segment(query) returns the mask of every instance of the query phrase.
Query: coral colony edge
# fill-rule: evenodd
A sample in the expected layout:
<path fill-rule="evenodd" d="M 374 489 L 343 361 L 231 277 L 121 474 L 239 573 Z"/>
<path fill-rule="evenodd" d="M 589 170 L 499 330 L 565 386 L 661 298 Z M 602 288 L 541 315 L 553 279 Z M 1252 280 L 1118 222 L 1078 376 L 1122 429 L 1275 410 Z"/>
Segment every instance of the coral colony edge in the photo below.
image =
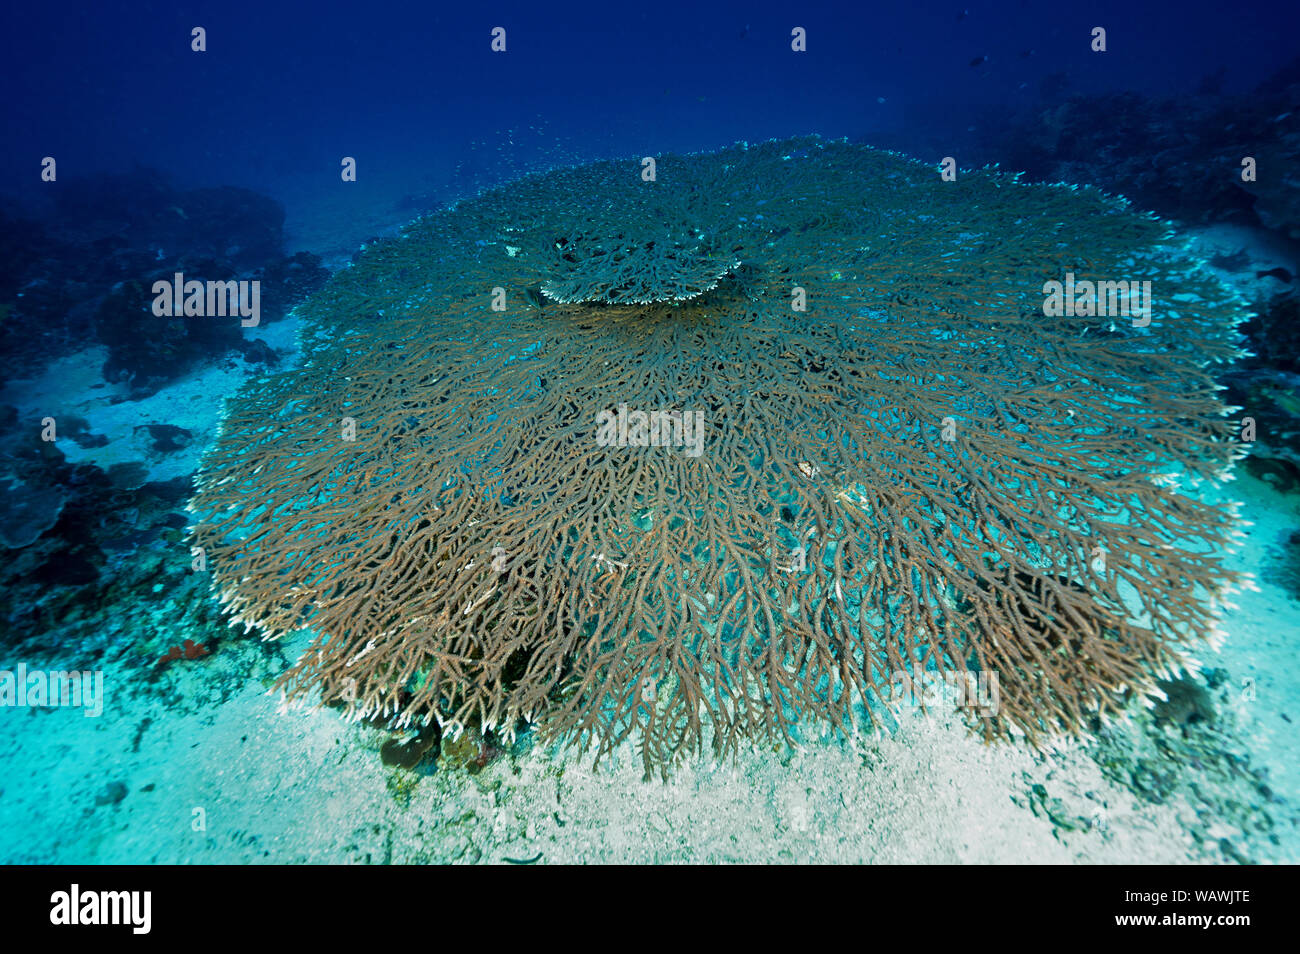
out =
<path fill-rule="evenodd" d="M 528 176 L 415 221 L 396 238 L 375 243 L 299 310 L 306 324 L 303 365 L 252 383 L 228 403 L 220 437 L 204 458 L 192 504 L 192 542 L 235 621 L 270 638 L 310 628 L 315 642 L 277 684 L 287 703 L 316 700 L 397 725 L 515 732 L 526 726 L 607 753 L 628 737 L 639 743 L 648 775 L 708 743 L 722 756 L 746 740 L 795 742 L 812 723 L 847 732 L 883 717 L 896 673 L 919 669 L 992 674 L 999 704 L 962 710 L 984 738 L 1085 733 L 1213 637 L 1223 596 L 1246 581 L 1223 566 L 1238 518 L 1205 494 L 1242 453 L 1214 373 L 1237 356 L 1241 303 L 1182 252 L 1167 224 L 1093 188 L 1026 184 L 990 169 L 949 174 L 890 152 L 812 137 L 645 160 L 605 161 Z"/>

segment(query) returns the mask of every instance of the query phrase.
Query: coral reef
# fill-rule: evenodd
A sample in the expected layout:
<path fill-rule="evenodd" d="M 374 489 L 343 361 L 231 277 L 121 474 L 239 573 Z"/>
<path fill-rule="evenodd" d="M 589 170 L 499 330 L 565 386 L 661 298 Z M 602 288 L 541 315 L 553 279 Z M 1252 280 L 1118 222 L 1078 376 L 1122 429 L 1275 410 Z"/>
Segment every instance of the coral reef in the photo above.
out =
<path fill-rule="evenodd" d="M 1300 489 L 1300 377 L 1300 303 L 1291 269 L 1297 267 L 1293 252 L 1282 240 L 1261 241 L 1258 231 L 1223 225 L 1197 230 L 1195 243 L 1224 283 L 1235 289 L 1249 306 L 1250 316 L 1240 327 L 1247 353 L 1221 376 L 1227 401 L 1242 408 L 1240 418 L 1254 421 L 1254 432 L 1243 468 L 1285 493 Z"/>
<path fill-rule="evenodd" d="M 1252 90 L 1229 95 L 1210 88 L 1174 98 L 1157 99 L 1130 92 L 1068 96 L 1045 93 L 1044 100 L 1009 120 L 1002 105 L 979 118 L 983 136 L 965 155 L 968 161 L 995 161 L 1040 180 L 1087 183 L 1124 195 L 1143 206 L 1186 222 L 1231 221 L 1261 225 L 1293 239 L 1300 238 L 1300 127 L 1295 118 L 1300 105 L 1300 57 Z M 1256 178 L 1242 180 L 1242 160 L 1248 156 L 1256 159 Z"/>
<path fill-rule="evenodd" d="M 228 404 L 221 437 L 206 456 L 191 505 L 193 540 L 207 552 L 215 591 L 237 621 L 273 637 L 309 626 L 318 638 L 280 683 L 288 699 L 340 702 L 355 716 L 509 732 L 526 722 L 605 752 L 635 733 L 649 772 L 708 741 L 723 754 L 747 739 L 795 740 L 805 719 L 847 731 L 889 686 L 890 673 L 919 665 L 999 674 L 1001 710 L 967 712 L 986 738 L 1087 729 L 1097 712 L 1120 711 L 1125 690 L 1148 690 L 1214 630 L 1219 597 L 1239 581 L 1221 561 L 1234 536 L 1234 514 L 1199 497 L 1196 482 L 1221 478 L 1241 451 L 1215 383 L 1216 366 L 1237 357 L 1235 298 L 1180 252 L 1162 223 L 1092 189 L 1028 185 L 985 169 L 945 183 L 933 168 L 869 148 L 805 138 L 659 159 L 657 182 L 642 182 L 637 163 L 608 161 L 531 176 L 415 222 L 396 239 L 376 243 L 304 307 L 306 365 L 257 382 Z M 1043 285 L 1071 273 L 1081 280 L 1151 281 L 1156 304 L 1149 324 L 1083 313 L 1045 318 Z M 669 440 L 597 441 L 597 418 L 625 407 L 653 413 Z M 673 445 L 692 420 L 703 421 L 703 454 Z"/>
<path fill-rule="evenodd" d="M 237 349 L 248 361 L 274 365 L 278 359 L 263 341 L 246 339 L 235 322 L 153 316 L 151 310 L 153 281 L 171 279 L 178 271 L 206 281 L 258 280 L 264 293 L 260 308 L 262 324 L 281 319 L 293 306 L 322 285 L 328 274 L 315 255 L 303 252 L 287 257 L 283 255 L 283 210 L 276 201 L 241 188 L 180 190 L 155 171 L 141 168 L 130 173 L 68 179 L 48 200 L 50 208 L 19 209 L 0 199 L 0 375 L 30 376 L 49 359 L 85 348 L 88 341 L 100 340 L 110 351 L 103 373 L 109 381 L 128 380 L 134 397 L 146 396 L 209 358 Z"/>
<path fill-rule="evenodd" d="M 158 572 L 157 566 L 133 566 L 121 559 L 164 543 L 188 564 L 188 552 L 178 547 L 185 517 L 177 512 L 188 491 L 187 481 L 150 482 L 148 469 L 139 462 L 113 464 L 106 470 L 91 464 L 70 464 L 56 443 L 41 440 L 39 428 L 20 420 L 17 409 L 0 405 L 0 486 L 6 490 L 0 502 L 0 645 L 46 646 L 54 639 L 53 631 L 71 621 L 103 612 L 111 596 L 131 588 L 124 582 L 138 571 L 152 585 Z M 86 422 L 70 415 L 60 420 L 64 438 L 88 447 L 99 444 L 104 435 L 90 434 Z"/>
<path fill-rule="evenodd" d="M 109 356 L 102 369 L 105 380 L 130 382 L 132 398 L 147 396 L 177 376 L 212 356 L 238 349 L 244 340 L 237 320 L 224 321 L 207 318 L 179 318 L 155 315 L 152 310 L 153 295 L 148 284 L 132 281 L 122 285 L 102 301 L 96 317 L 96 331 L 100 341 L 109 348 Z M 218 275 L 218 281 L 228 276 Z"/>

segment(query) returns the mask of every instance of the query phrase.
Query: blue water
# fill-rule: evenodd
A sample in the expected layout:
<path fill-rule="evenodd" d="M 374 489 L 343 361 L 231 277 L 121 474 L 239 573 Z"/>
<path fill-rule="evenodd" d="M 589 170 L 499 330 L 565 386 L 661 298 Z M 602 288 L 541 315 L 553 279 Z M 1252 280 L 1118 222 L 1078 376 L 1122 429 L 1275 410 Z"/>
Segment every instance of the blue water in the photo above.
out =
<path fill-rule="evenodd" d="M 176 176 L 186 185 L 241 185 L 266 191 L 269 183 L 335 183 L 339 156 L 357 155 L 366 178 L 390 164 L 457 165 L 483 174 L 598 156 L 719 148 L 732 142 L 808 133 L 864 139 L 917 128 L 959 138 L 980 108 L 1010 109 L 1034 105 L 1043 79 L 1063 72 L 1070 94 L 1128 90 L 1147 96 L 1192 91 L 1203 78 L 1222 70 L 1227 91 L 1245 91 L 1292 60 L 1300 14 L 1287 2 L 1252 4 L 1249 16 L 1216 2 L 944 3 L 901 1 L 865 5 L 732 3 L 631 5 L 594 3 L 465 5 L 393 2 L 366 7 L 254 3 L 11 5 L 0 16 L 0 54 L 11 93 L 0 113 L 0 173 L 9 189 L 36 191 L 32 163 L 54 154 L 68 176 L 145 164 Z M 195 25 L 207 29 L 207 53 L 192 53 L 188 36 Z M 807 28 L 808 53 L 791 54 L 791 28 Z M 1090 30 L 1108 28 L 1108 51 L 1090 51 Z M 491 52 L 491 29 L 506 28 L 507 52 Z"/>

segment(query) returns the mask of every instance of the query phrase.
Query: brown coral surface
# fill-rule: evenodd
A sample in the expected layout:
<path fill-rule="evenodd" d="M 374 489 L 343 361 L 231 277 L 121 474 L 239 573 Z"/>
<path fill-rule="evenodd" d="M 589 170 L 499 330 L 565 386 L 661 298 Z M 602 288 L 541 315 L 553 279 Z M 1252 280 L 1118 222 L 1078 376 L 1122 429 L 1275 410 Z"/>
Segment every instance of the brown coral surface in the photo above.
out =
<path fill-rule="evenodd" d="M 1190 490 L 1192 479 L 1222 476 L 1239 451 L 1213 379 L 1214 365 L 1234 358 L 1237 305 L 1172 247 L 1165 225 L 1091 189 L 1027 185 L 985 169 L 944 182 L 935 168 L 865 147 L 804 138 L 659 159 L 656 180 L 642 181 L 639 161 L 605 161 L 528 177 L 412 223 L 399 238 L 371 246 L 306 306 L 306 364 L 257 383 L 230 401 L 221 437 L 207 455 L 193 504 L 195 541 L 207 551 L 216 591 L 238 619 L 271 637 L 309 626 L 318 639 L 281 683 L 290 697 L 345 701 L 355 713 L 512 729 L 522 718 L 605 751 L 636 732 L 649 770 L 709 739 L 723 753 L 746 738 L 791 738 L 807 720 L 845 728 L 912 663 L 998 673 L 1001 709 L 971 717 L 987 736 L 1085 728 L 1090 711 L 1116 709 L 1119 689 L 1143 687 L 1213 629 L 1218 595 L 1235 582 L 1221 565 L 1234 517 Z M 1154 308 L 1150 325 L 1104 316 L 1044 317 L 1044 282 L 1091 279 L 1152 281 Z M 627 440 L 596 439 L 623 404 L 632 426 Z M 702 421 L 701 454 L 679 446 L 678 425 Z"/>

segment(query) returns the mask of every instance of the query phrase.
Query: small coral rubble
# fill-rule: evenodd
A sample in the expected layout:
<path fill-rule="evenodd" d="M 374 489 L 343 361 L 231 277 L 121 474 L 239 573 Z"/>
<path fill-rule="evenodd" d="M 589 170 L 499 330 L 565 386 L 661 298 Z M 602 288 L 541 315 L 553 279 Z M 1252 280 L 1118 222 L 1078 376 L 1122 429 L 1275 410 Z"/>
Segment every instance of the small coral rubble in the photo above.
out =
<path fill-rule="evenodd" d="M 193 660 L 201 658 L 210 652 L 205 646 L 198 644 L 193 639 L 186 639 L 183 646 L 172 646 L 167 653 L 162 656 L 159 663 L 166 663 L 182 659 Z"/>

